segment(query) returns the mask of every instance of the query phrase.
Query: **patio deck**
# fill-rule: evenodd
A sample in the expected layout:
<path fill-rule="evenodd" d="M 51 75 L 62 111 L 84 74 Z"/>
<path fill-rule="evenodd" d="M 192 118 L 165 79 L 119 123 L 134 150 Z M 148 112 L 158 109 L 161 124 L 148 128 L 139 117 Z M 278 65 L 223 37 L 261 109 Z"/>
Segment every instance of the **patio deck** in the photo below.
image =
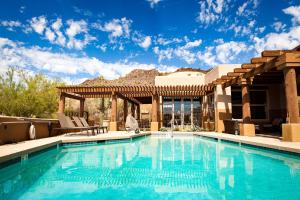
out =
<path fill-rule="evenodd" d="M 272 149 L 289 152 L 300 154 L 300 142 L 289 142 L 283 141 L 277 138 L 273 138 L 258 136 L 250 137 L 252 136 L 244 136 L 228 134 L 224 133 L 212 132 L 201 132 L 197 133 L 194 133 L 194 135 L 202 136 L 206 137 L 213 138 L 220 140 L 230 141 L 242 144 L 246 144 L 261 147 Z"/>
<path fill-rule="evenodd" d="M 26 141 L 12 144 L 0 145 L 0 164 L 5 162 L 16 158 L 20 158 L 25 155 L 45 149 L 63 143 L 70 143 L 89 142 L 93 142 L 109 140 L 117 140 L 130 139 L 143 136 L 150 135 L 149 132 L 137 134 L 132 133 L 120 132 L 109 132 L 109 133 L 94 135 L 96 136 L 89 136 L 81 134 L 76 133 L 54 137 Z"/>

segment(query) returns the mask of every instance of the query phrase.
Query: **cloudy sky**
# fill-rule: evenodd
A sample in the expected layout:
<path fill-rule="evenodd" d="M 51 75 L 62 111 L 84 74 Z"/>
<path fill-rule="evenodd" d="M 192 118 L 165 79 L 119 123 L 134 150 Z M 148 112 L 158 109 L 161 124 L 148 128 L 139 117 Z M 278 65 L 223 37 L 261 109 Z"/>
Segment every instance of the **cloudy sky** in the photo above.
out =
<path fill-rule="evenodd" d="M 49 0 L 39 1 L 11 0 L 2 2 L 0 9 L 0 72 L 11 66 L 22 68 L 34 73 L 41 72 L 51 77 L 60 77 L 69 83 L 77 83 L 86 79 L 102 75 L 110 79 L 123 75 L 134 69 L 151 69 L 155 68 L 161 71 L 172 71 L 180 67 L 189 67 L 207 69 L 221 63 L 245 63 L 265 49 L 290 49 L 300 44 L 300 0 L 178 0 L 112 0 L 108 1 L 88 0 Z"/>

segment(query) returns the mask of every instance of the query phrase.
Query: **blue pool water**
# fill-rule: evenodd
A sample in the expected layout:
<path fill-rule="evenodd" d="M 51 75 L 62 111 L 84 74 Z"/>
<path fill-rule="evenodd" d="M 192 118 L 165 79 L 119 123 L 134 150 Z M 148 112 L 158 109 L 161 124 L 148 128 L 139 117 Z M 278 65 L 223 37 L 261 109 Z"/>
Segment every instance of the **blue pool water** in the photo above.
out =
<path fill-rule="evenodd" d="M 151 136 L 130 142 L 93 144 L 77 146 L 61 146 L 31 157 L 27 161 L 4 168 L 0 170 L 0 199 L 57 199 L 61 200 L 70 199 L 156 199 L 285 199 L 300 199 L 300 157 L 249 147 L 244 147 L 234 144 L 196 137 L 178 137 L 170 138 L 155 136 Z"/>

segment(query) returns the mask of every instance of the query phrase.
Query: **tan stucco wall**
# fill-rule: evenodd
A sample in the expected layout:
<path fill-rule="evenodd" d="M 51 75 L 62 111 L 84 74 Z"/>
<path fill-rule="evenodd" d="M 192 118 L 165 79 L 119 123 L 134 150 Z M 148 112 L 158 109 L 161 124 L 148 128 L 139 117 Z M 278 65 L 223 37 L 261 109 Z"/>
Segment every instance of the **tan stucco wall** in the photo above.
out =
<path fill-rule="evenodd" d="M 205 74 L 201 72 L 176 72 L 168 75 L 162 76 L 156 76 L 155 79 L 155 85 L 161 86 L 174 85 L 204 85 L 205 83 Z"/>
<path fill-rule="evenodd" d="M 215 67 L 211 70 L 205 75 L 205 84 L 208 84 L 224 75 L 227 75 L 228 72 L 233 72 L 234 68 L 240 68 L 241 66 L 241 64 L 222 64 Z"/>

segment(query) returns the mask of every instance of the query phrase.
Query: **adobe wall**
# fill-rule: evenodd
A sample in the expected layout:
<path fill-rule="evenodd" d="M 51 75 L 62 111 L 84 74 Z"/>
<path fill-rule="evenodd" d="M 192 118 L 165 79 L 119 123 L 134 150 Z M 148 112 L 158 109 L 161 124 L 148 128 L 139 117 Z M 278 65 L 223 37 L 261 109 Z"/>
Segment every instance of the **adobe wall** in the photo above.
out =
<path fill-rule="evenodd" d="M 201 72 L 176 72 L 168 75 L 162 76 L 156 76 L 155 79 L 155 85 L 159 86 L 178 85 L 204 85 L 205 83 L 205 74 Z"/>
<path fill-rule="evenodd" d="M 54 136 L 60 134 L 58 131 L 54 131 L 53 128 L 57 128 L 60 127 L 58 120 L 50 119 L 25 118 L 18 117 L 14 117 L 0 116 L 0 145 L 10 143 L 20 142 L 22 141 L 29 140 L 29 130 L 31 123 L 35 126 L 36 134 L 36 139 L 44 138 Z"/>

